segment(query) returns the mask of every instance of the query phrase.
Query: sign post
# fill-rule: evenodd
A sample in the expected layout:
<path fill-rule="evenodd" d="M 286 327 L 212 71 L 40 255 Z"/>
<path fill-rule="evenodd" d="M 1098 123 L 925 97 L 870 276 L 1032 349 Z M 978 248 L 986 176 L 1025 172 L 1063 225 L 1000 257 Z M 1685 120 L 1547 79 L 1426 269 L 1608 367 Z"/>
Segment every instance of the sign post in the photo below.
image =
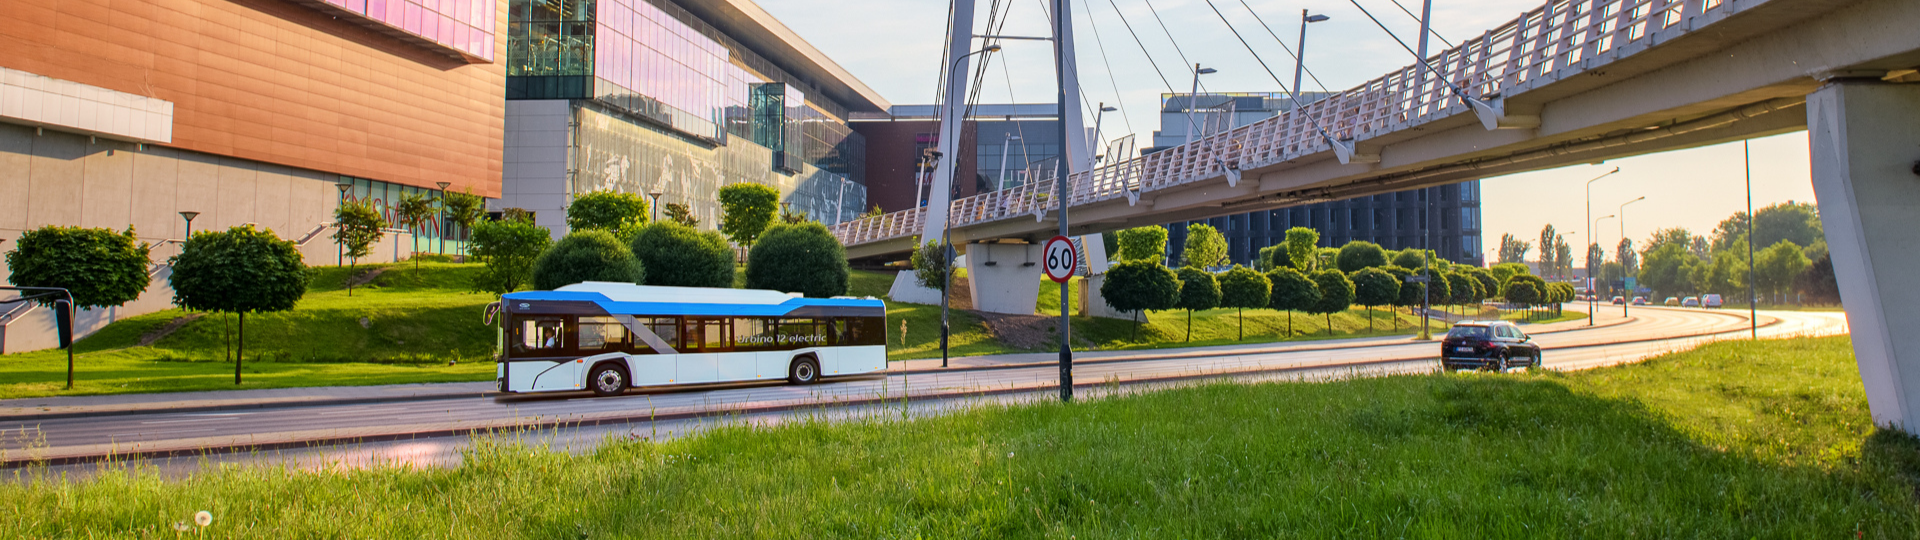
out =
<path fill-rule="evenodd" d="M 1072 241 L 1064 235 L 1058 235 L 1048 240 L 1043 246 L 1044 272 L 1048 278 L 1060 284 L 1061 288 L 1061 313 L 1060 334 L 1062 340 L 1060 358 L 1060 384 L 1062 401 L 1071 400 L 1072 391 L 1071 356 L 1069 338 L 1068 283 L 1072 277 L 1079 261 L 1079 255 Z"/>

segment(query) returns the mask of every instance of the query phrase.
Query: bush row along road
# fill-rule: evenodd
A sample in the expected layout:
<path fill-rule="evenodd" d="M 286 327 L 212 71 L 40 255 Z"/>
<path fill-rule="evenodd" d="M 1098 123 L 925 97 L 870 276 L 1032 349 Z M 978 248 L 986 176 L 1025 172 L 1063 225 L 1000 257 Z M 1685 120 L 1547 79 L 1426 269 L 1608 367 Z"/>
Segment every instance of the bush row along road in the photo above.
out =
<path fill-rule="evenodd" d="M 569 395 L 496 399 L 470 398 L 359 405 L 293 406 L 226 412 L 119 415 L 0 423 L 0 444 L 7 466 L 42 460 L 56 465 L 88 462 L 109 455 L 188 458 L 168 461 L 194 464 L 210 450 L 240 453 L 219 456 L 219 461 L 287 459 L 303 465 L 395 461 L 443 464 L 454 460 L 475 431 L 539 432 L 543 443 L 570 449 L 587 449 L 607 435 L 657 436 L 665 432 L 682 433 L 713 421 L 715 415 L 773 423 L 809 416 L 900 412 L 903 389 L 912 396 L 914 407 L 935 410 L 981 402 L 1045 398 L 1057 394 L 1057 366 L 1048 364 L 937 372 L 895 373 L 826 381 L 819 385 L 741 384 L 629 392 L 625 397 L 597 398 Z M 1332 343 L 1298 345 L 1309 350 L 1194 355 L 1195 351 L 1164 350 L 1101 354 L 1110 359 L 1075 366 L 1075 383 L 1088 388 L 1180 383 L 1203 378 L 1322 378 L 1353 375 L 1432 371 L 1438 343 L 1401 341 L 1331 349 Z M 1630 320 L 1622 321 L 1618 311 L 1602 305 L 1597 328 L 1538 335 L 1548 369 L 1582 369 L 1638 360 L 1714 340 L 1746 337 L 1745 312 L 1636 307 Z M 1761 312 L 1761 338 L 1846 333 L 1845 315 L 1837 312 Z"/>

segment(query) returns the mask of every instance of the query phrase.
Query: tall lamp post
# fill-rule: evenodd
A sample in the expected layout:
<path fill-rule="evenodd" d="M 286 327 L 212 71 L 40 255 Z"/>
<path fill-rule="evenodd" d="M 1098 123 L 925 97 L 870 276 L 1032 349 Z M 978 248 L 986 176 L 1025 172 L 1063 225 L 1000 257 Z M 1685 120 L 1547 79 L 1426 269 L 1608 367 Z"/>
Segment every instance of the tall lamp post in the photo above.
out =
<path fill-rule="evenodd" d="M 1194 65 L 1193 87 L 1188 97 L 1187 109 L 1187 125 L 1185 141 L 1183 144 L 1190 144 L 1193 140 L 1195 125 L 1193 114 L 1196 107 L 1198 79 L 1200 75 L 1216 73 L 1217 70 L 1210 68 L 1202 68 L 1200 63 Z"/>
<path fill-rule="evenodd" d="M 337 204 L 337 208 L 344 205 L 344 198 L 346 193 L 354 187 L 351 183 L 337 183 L 336 187 L 340 195 Z M 344 247 L 336 234 L 337 256 L 336 266 L 344 266 Z M 336 217 L 335 227 L 338 229 L 339 225 Z"/>
<path fill-rule="evenodd" d="M 442 181 L 436 183 L 440 193 L 436 201 L 439 210 L 436 220 L 435 228 L 439 239 L 439 255 L 445 255 L 445 241 L 447 235 L 445 229 L 446 217 L 445 208 L 445 199 L 446 192 L 451 183 Z"/>
<path fill-rule="evenodd" d="M 1010 153 L 1010 144 L 1012 140 L 1022 140 L 1022 136 L 1012 133 L 1008 133 L 1003 141 L 1003 146 L 1002 161 L 1000 167 L 1000 178 L 996 189 L 1006 189 L 1007 164 Z"/>
<path fill-rule="evenodd" d="M 1591 214 L 1591 185 L 1596 181 L 1619 172 L 1620 168 L 1616 166 L 1613 170 L 1598 176 L 1586 182 L 1586 214 L 1590 225 L 1586 239 L 1589 246 L 1587 265 L 1589 270 L 1588 281 L 1589 305 L 1589 326 L 1593 326 L 1595 305 L 1593 297 L 1594 287 L 1594 277 L 1591 272 L 1595 268 L 1591 259 L 1591 249 L 1593 245 L 1593 218 Z"/>
<path fill-rule="evenodd" d="M 178 213 L 184 218 L 186 227 L 186 232 L 183 238 L 190 239 L 191 235 L 191 221 L 201 213 L 196 211 L 182 211 Z"/>
<path fill-rule="evenodd" d="M 1298 43 L 1296 49 L 1296 70 L 1292 90 L 1297 93 L 1301 90 L 1303 66 L 1304 62 L 1304 39 L 1307 26 L 1311 23 L 1328 21 L 1330 17 L 1326 15 L 1309 15 L 1308 10 L 1302 9 L 1302 21 Z"/>
<path fill-rule="evenodd" d="M 1749 285 L 1750 337 L 1757 341 L 1757 297 L 1754 280 L 1754 216 L 1752 204 L 1750 151 L 1750 144 L 1747 140 L 1743 140 L 1743 157 L 1745 173 L 1745 183 L 1747 207 L 1747 236 L 1748 262 L 1749 270 L 1747 278 Z"/>
<path fill-rule="evenodd" d="M 1100 155 L 1100 150 L 1098 147 L 1103 146 L 1103 138 L 1100 136 L 1101 132 L 1101 123 L 1104 112 L 1116 111 L 1116 107 L 1106 106 L 1102 101 L 1097 106 L 1093 135 L 1095 144 L 1089 145 L 1090 158 L 1095 159 Z"/>
<path fill-rule="evenodd" d="M 947 198 L 949 207 L 941 211 L 944 217 L 941 243 L 944 249 L 946 265 L 946 278 L 942 291 L 940 349 L 943 369 L 949 364 L 949 343 L 950 329 L 949 322 L 951 281 L 954 271 L 952 267 L 956 252 L 951 245 L 951 198 Z M 969 56 L 1002 50 L 999 44 L 989 44 L 981 50 L 973 51 L 957 57 L 949 64 L 948 77 L 957 76 L 958 64 Z M 928 153 L 929 160 L 936 163 L 942 157 L 942 153 L 936 150 Z M 958 105 L 950 101 L 943 106 L 951 108 Z M 965 120 L 959 115 L 954 115 L 955 119 L 963 124 Z M 954 164 L 958 165 L 958 155 Z"/>
<path fill-rule="evenodd" d="M 653 191 L 648 193 L 652 200 L 651 211 L 652 209 L 652 215 L 649 222 L 658 222 L 659 202 L 659 197 L 663 195 L 663 192 L 657 191 Z"/>
<path fill-rule="evenodd" d="M 1625 223 L 1625 215 L 1624 210 L 1626 206 L 1645 200 L 1647 198 L 1643 196 L 1621 204 L 1617 213 L 1619 220 L 1621 234 L 1620 235 L 1621 239 L 1625 241 L 1624 231 Z M 1631 304 L 1634 292 L 1630 288 L 1627 292 L 1627 301 L 1623 303 L 1623 317 L 1628 315 L 1628 308 Z M 1623 276 L 1628 270 L 1624 264 L 1624 258 L 1622 258 Z"/>

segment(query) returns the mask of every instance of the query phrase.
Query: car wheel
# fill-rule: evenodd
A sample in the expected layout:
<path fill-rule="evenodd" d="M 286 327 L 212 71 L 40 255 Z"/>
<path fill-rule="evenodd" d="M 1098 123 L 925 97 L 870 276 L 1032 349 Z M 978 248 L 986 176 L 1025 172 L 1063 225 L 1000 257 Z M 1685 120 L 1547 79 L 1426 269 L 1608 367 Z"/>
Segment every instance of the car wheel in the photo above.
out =
<path fill-rule="evenodd" d="M 820 375 L 818 361 L 813 356 L 803 356 L 796 359 L 790 364 L 789 377 L 789 382 L 796 385 L 812 384 L 818 382 Z"/>
<path fill-rule="evenodd" d="M 1500 373 L 1507 373 L 1511 367 L 1511 353 L 1502 353 L 1498 360 L 1498 366 L 1496 371 Z"/>
<path fill-rule="evenodd" d="M 603 396 L 611 396 L 623 393 L 627 387 L 628 379 L 625 370 L 616 364 L 609 363 L 597 365 L 590 374 L 588 380 L 589 385 L 596 395 Z"/>

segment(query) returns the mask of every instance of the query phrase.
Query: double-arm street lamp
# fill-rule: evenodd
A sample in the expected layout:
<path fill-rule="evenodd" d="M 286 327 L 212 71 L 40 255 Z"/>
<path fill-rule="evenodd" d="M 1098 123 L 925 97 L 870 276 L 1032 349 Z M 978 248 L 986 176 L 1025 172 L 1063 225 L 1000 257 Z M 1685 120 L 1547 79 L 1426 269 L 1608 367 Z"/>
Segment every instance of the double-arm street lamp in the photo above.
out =
<path fill-rule="evenodd" d="M 1200 75 L 1216 73 L 1216 69 L 1203 67 L 1197 62 L 1194 66 L 1194 72 L 1192 89 L 1187 97 L 1187 125 L 1186 136 L 1184 144 L 1190 144 L 1193 139 L 1195 128 L 1194 111 L 1197 107 L 1198 80 Z"/>
<path fill-rule="evenodd" d="M 1307 26 L 1311 23 L 1328 21 L 1330 17 L 1326 15 L 1309 15 L 1308 10 L 1302 9 L 1302 21 L 1299 39 L 1296 49 L 1296 72 L 1294 77 L 1292 90 L 1297 93 L 1301 91 L 1302 77 L 1304 58 L 1304 39 Z"/>

